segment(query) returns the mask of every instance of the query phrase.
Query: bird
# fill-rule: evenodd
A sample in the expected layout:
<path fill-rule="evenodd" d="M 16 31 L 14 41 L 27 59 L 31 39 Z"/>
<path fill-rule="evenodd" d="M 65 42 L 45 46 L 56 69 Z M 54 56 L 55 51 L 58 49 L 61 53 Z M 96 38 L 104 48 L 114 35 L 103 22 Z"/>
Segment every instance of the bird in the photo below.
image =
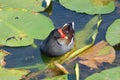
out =
<path fill-rule="evenodd" d="M 43 40 L 40 46 L 40 49 L 41 53 L 47 56 L 52 57 L 57 57 L 62 55 L 70 51 L 74 46 L 75 37 L 74 26 L 74 22 L 69 22 L 71 23 L 67 23 L 62 26 L 64 27 L 56 28 L 50 32 L 48 36 L 44 39 L 46 40 Z"/>

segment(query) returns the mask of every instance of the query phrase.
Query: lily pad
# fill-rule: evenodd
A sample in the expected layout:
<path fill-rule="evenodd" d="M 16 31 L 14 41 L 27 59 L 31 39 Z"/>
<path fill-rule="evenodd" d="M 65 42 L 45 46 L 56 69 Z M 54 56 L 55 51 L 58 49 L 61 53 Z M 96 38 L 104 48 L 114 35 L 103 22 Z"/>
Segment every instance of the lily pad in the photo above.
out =
<path fill-rule="evenodd" d="M 34 14 L 30 12 L 26 11 L 28 12 L 23 11 L 11 10 L 1 10 L 0 13 L 0 34 L 3 34 L 1 35 L 0 36 L 0 44 L 2 44 L 6 46 L 10 46 L 14 47 L 19 46 L 24 46 L 31 45 L 33 43 L 34 39 L 44 39 L 54 27 L 51 20 L 47 17 L 41 14 Z"/>
<path fill-rule="evenodd" d="M 106 39 L 110 45 L 114 46 L 115 45 L 120 43 L 120 19 L 118 19 L 114 21 L 109 27 L 106 33 Z"/>
<path fill-rule="evenodd" d="M 24 75 L 26 75 L 30 72 L 26 70 L 21 70 L 11 69 L 7 69 L 0 67 L 0 79 L 3 80 L 18 80 L 22 79 L 23 74 Z"/>
<path fill-rule="evenodd" d="M 10 0 L 12 1 L 6 0 L 0 0 L 0 7 L 3 8 L 11 8 L 22 9 L 34 11 L 42 11 L 49 6 L 49 5 L 51 1 L 52 0 Z"/>
<path fill-rule="evenodd" d="M 62 5 L 66 8 L 77 12 L 91 14 L 104 14 L 109 13 L 113 11 L 115 7 L 114 5 L 114 1 L 112 0 L 74 0 L 76 1 L 72 0 L 59 0 L 61 4 Z"/>
<path fill-rule="evenodd" d="M 62 76 L 58 76 L 50 78 L 42 79 L 45 80 L 68 80 L 68 75 L 60 75 Z"/>
<path fill-rule="evenodd" d="M 104 62 L 111 64 L 114 62 L 116 56 L 115 51 L 113 47 L 108 45 L 107 42 L 103 41 L 102 41 L 98 43 L 86 50 L 82 52 L 83 53 L 78 56 L 81 60 L 78 62 L 89 67 L 92 69 L 94 69 L 92 68 L 98 69 L 98 65 L 99 66 Z"/>
<path fill-rule="evenodd" d="M 96 73 L 92 75 L 85 79 L 86 80 L 119 80 L 120 78 L 120 67 L 117 67 L 110 69 L 102 71 L 103 72 L 97 73 Z"/>

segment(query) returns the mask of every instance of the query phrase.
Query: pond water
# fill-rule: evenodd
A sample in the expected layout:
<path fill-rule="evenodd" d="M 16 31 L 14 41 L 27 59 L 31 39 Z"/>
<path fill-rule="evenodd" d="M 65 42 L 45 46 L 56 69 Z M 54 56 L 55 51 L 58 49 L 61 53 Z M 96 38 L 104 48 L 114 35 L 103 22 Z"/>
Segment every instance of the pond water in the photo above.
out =
<path fill-rule="evenodd" d="M 14 48 L 5 47 L 1 47 L 6 50 L 7 50 L 7 51 L 12 53 L 12 54 L 6 57 L 6 61 L 7 63 L 5 67 L 9 68 L 20 67 L 28 65 L 33 65 L 37 63 L 42 63 L 42 61 L 40 61 L 41 55 L 39 49 L 39 47 L 38 48 L 34 48 L 30 46 L 26 47 Z M 94 15 L 89 15 L 85 14 L 77 13 L 73 11 L 71 11 L 67 9 L 66 9 L 62 6 L 56 1 L 54 1 L 53 4 L 53 12 L 51 16 L 49 17 L 51 18 L 53 22 L 56 27 L 56 28 L 60 27 L 64 24 L 68 22 L 74 22 L 75 24 L 75 29 L 76 31 L 82 29 L 85 25 Z M 113 13 L 102 15 L 102 19 L 103 19 L 102 23 L 99 28 L 99 32 L 97 36 L 96 42 L 94 43 L 96 43 L 102 40 L 105 40 L 105 37 L 106 31 L 108 27 L 115 19 L 120 18 L 120 7 L 117 7 Z M 83 80 L 88 76 L 94 73 L 99 72 L 102 70 L 117 66 L 119 65 L 120 67 L 120 50 L 116 50 L 116 54 L 117 54 L 115 62 L 111 65 L 112 64 L 106 64 L 106 63 L 101 66 L 99 70 L 92 70 L 91 72 L 90 68 L 86 67 L 87 66 L 80 65 L 81 73 L 80 80 Z M 75 75 L 74 74 L 70 74 L 72 75 L 69 75 L 69 80 L 73 80 L 75 79 Z M 40 45 L 41 41 L 39 40 L 35 40 L 35 42 L 38 46 Z M 36 71 L 36 69 L 31 70 L 34 71 Z"/>

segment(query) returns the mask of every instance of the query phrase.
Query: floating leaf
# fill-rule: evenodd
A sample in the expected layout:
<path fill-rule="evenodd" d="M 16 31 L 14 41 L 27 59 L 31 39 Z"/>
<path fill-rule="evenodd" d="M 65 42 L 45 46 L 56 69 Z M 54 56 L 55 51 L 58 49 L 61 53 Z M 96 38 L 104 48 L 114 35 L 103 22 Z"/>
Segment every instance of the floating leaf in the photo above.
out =
<path fill-rule="evenodd" d="M 11 69 L 7 69 L 0 67 L 0 79 L 3 80 L 17 80 L 22 79 L 23 76 L 28 74 L 30 72 L 26 70 L 19 70 Z"/>
<path fill-rule="evenodd" d="M 82 64 L 87 66 L 91 68 L 95 68 L 98 69 L 98 66 L 104 62 L 108 62 L 108 63 L 112 64 L 115 59 L 115 55 L 116 57 L 115 52 L 115 51 L 113 47 L 108 45 L 105 41 L 102 41 L 96 44 L 90 48 L 86 50 L 80 55 L 79 54 L 79 58 L 82 60 L 78 61 Z"/>
<path fill-rule="evenodd" d="M 98 28 L 101 22 L 102 21 L 100 16 L 99 15 L 94 17 L 85 25 L 84 29 L 78 32 L 76 32 L 76 39 L 75 37 L 76 41 L 76 47 L 77 49 L 84 48 L 86 47 L 91 45 L 91 42 L 93 44 L 95 40 L 95 37 L 98 32 Z M 86 45 L 87 43 L 87 46 Z M 84 49 L 84 50 L 85 50 L 86 49 Z"/>
<path fill-rule="evenodd" d="M 65 74 L 62 72 L 64 71 L 59 70 L 61 69 L 55 68 L 46 68 L 46 69 L 36 72 L 34 72 L 24 77 L 23 79 L 28 80 L 33 79 L 34 80 L 38 78 L 43 80 L 43 79 L 55 77 L 61 75 Z"/>
<path fill-rule="evenodd" d="M 31 45 L 33 43 L 34 39 L 44 39 L 54 27 L 51 20 L 47 17 L 41 14 L 36 14 L 36 15 L 31 13 L 31 12 L 16 11 L 14 10 L 1 10 L 0 13 L 0 34 L 3 34 L 1 35 L 0 36 L 0 44 L 4 44 L 3 45 L 15 47 L 16 46 L 24 46 Z"/>
<path fill-rule="evenodd" d="M 51 0 L 10 0 L 12 1 L 6 0 L 0 0 L 0 7 L 3 8 L 12 8 L 21 9 L 35 11 L 42 11 L 46 8 L 48 7 L 51 2 Z"/>
<path fill-rule="evenodd" d="M 40 71 L 45 70 L 43 69 L 47 68 L 47 65 L 46 65 L 42 63 L 35 63 L 37 64 L 27 66 L 17 67 L 14 69 L 25 69 L 29 70 L 34 69 L 38 69 Z"/>
<path fill-rule="evenodd" d="M 120 35 L 119 37 L 120 33 L 120 19 L 115 20 L 112 24 L 111 24 L 106 33 L 106 39 L 111 46 L 112 44 L 112 46 L 117 44 L 120 43 Z"/>
<path fill-rule="evenodd" d="M 86 78 L 85 80 L 120 80 L 120 67 L 119 66 L 111 69 L 109 69 L 105 70 L 99 73 L 96 73 Z"/>
<path fill-rule="evenodd" d="M 80 74 L 79 67 L 78 63 L 76 63 L 75 70 L 76 76 L 76 80 L 77 80 L 81 79 L 79 78 Z"/>
<path fill-rule="evenodd" d="M 68 80 L 68 75 L 60 75 L 62 76 L 58 76 L 50 78 L 42 79 L 45 80 Z"/>
<path fill-rule="evenodd" d="M 104 14 L 112 12 L 115 8 L 114 3 L 114 1 L 112 0 L 74 0 L 76 1 L 72 0 L 59 0 L 62 5 L 67 8 L 74 11 L 83 13 L 92 14 Z"/>
<path fill-rule="evenodd" d="M 70 72 L 66 71 L 68 70 L 64 68 L 66 67 L 64 67 L 60 64 L 56 62 L 54 62 L 55 66 L 61 70 L 64 74 L 68 74 Z"/>

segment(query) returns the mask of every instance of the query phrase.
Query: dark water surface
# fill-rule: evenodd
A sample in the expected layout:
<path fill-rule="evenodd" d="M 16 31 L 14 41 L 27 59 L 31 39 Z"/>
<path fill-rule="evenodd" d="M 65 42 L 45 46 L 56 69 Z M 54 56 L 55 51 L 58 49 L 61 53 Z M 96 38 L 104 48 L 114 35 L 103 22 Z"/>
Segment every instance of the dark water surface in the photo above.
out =
<path fill-rule="evenodd" d="M 40 48 L 34 48 L 30 46 L 27 47 L 17 48 L 2 47 L 7 51 L 12 53 L 12 55 L 6 57 L 7 64 L 6 65 L 7 68 L 11 68 L 24 66 L 29 65 L 33 65 L 37 63 L 42 63 L 42 61 L 40 61 L 41 55 L 39 49 Z M 51 18 L 53 22 L 56 27 L 60 27 L 64 24 L 68 22 L 74 22 L 75 24 L 75 29 L 76 31 L 82 29 L 85 25 L 93 16 L 91 15 L 83 14 L 79 14 L 77 13 L 66 9 L 57 2 L 55 0 L 53 3 L 53 14 L 49 17 Z M 120 8 L 118 7 L 117 7 L 114 12 L 109 14 L 103 15 L 102 14 L 102 19 L 103 19 L 102 23 L 99 28 L 99 32 L 97 36 L 96 42 L 94 43 L 96 43 L 102 40 L 105 40 L 105 37 L 106 31 L 108 27 L 115 19 L 120 18 Z M 117 66 L 119 65 L 120 67 L 120 51 L 116 49 L 117 57 L 115 61 L 112 65 L 108 64 L 103 64 L 103 66 L 101 66 L 99 70 L 92 70 L 91 72 L 90 68 L 86 67 L 87 66 L 80 65 L 81 73 L 80 80 L 84 80 L 85 78 L 93 73 L 100 72 L 102 70 Z M 74 73 L 73 75 L 69 75 L 69 80 L 75 80 L 75 78 Z M 35 43 L 39 46 L 41 42 L 42 41 L 36 40 Z M 34 71 L 36 70 L 31 70 Z"/>

